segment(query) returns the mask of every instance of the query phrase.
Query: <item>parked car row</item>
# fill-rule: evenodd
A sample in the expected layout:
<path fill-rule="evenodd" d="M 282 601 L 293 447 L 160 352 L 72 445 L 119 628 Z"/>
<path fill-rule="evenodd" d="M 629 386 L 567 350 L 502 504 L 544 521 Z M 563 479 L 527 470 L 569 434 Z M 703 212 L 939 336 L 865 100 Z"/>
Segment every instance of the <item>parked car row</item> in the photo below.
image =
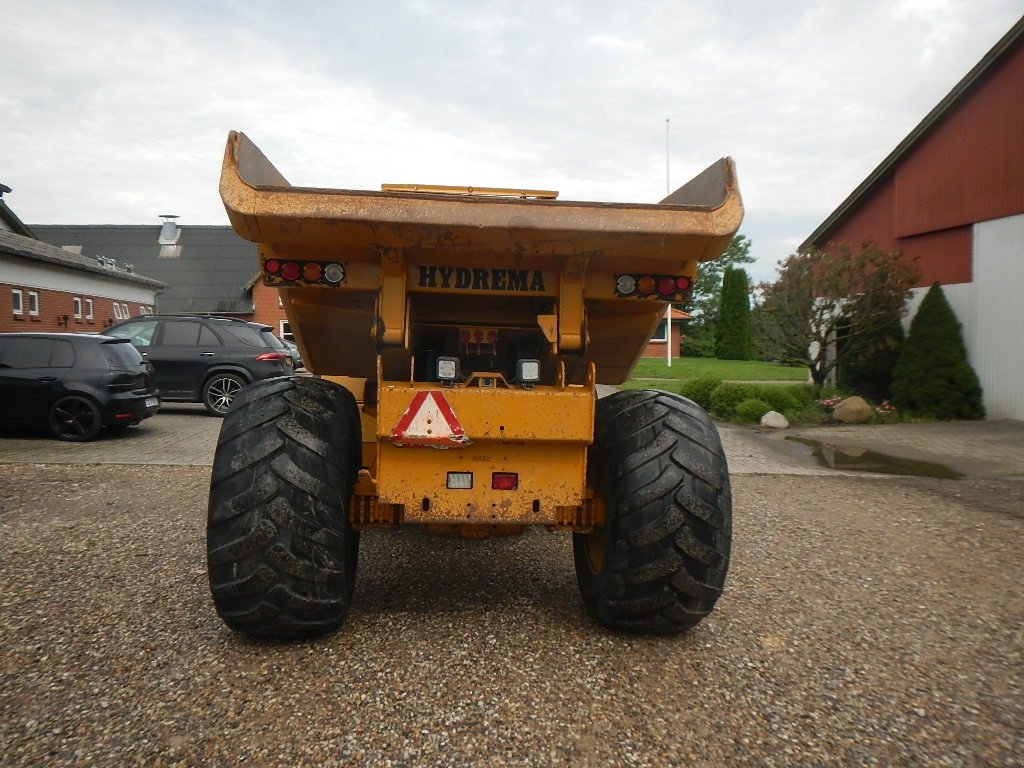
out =
<path fill-rule="evenodd" d="M 301 363 L 299 355 L 272 333 L 271 327 L 232 318 L 147 315 L 118 322 L 98 334 L 52 333 L 0 333 L 0 427 L 44 427 L 61 440 L 82 441 L 95 439 L 103 428 L 126 428 L 156 413 L 162 402 L 201 402 L 210 414 L 224 416 L 239 391 L 254 381 L 292 374 Z"/>

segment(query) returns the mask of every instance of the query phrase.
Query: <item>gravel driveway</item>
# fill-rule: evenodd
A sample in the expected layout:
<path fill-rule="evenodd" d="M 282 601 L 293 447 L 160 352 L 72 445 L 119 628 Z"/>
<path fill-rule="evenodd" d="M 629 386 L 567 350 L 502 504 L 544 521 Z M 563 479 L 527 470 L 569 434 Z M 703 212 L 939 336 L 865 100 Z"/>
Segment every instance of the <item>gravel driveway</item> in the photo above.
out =
<path fill-rule="evenodd" d="M 0 759 L 4 766 L 253 765 L 266 766 L 429 765 L 717 766 L 752 765 L 1020 765 L 1024 758 L 1024 518 L 1024 483 L 998 479 L 955 481 L 825 475 L 736 475 L 734 561 L 725 594 L 711 618 L 683 638 L 636 637 L 608 632 L 585 619 L 575 584 L 569 538 L 540 532 L 476 543 L 403 532 L 364 535 L 354 607 L 341 631 L 317 641 L 285 645 L 248 642 L 221 625 L 208 598 L 203 550 L 209 467 L 10 464 L 0 474 Z"/>

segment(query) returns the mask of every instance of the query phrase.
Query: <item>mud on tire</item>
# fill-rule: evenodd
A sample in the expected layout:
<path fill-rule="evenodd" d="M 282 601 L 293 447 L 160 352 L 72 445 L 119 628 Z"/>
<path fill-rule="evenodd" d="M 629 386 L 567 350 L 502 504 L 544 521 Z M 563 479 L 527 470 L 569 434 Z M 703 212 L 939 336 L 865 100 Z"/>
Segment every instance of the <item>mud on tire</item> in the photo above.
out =
<path fill-rule="evenodd" d="M 599 621 L 614 628 L 675 634 L 695 625 L 712 610 L 722 590 L 728 566 L 731 540 L 731 496 L 726 458 L 715 426 L 701 408 L 686 398 L 659 391 L 622 391 L 597 401 L 595 441 L 590 460 L 590 481 L 606 504 L 606 524 L 592 533 L 574 535 L 576 571 L 585 606 Z"/>
<path fill-rule="evenodd" d="M 346 389 L 314 378 L 277 378 L 254 383 L 237 396 L 222 425 L 214 460 L 208 508 L 207 550 L 210 587 L 217 611 L 229 627 L 258 637 L 295 638 L 328 631 L 340 625 L 349 607 L 354 586 L 359 537 L 348 522 L 348 506 L 359 465 L 360 423 L 356 402 Z"/>

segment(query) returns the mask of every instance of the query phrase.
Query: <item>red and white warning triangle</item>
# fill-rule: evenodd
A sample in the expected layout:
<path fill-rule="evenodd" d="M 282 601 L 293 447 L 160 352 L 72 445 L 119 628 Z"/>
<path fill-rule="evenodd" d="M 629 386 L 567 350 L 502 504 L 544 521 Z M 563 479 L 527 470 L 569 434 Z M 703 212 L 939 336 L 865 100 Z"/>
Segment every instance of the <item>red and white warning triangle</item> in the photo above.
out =
<path fill-rule="evenodd" d="M 415 445 L 445 448 L 466 446 L 472 442 L 465 434 L 463 428 L 443 393 L 436 391 L 419 391 L 414 396 L 409 406 L 400 418 L 389 437 L 396 446 L 410 446 Z"/>

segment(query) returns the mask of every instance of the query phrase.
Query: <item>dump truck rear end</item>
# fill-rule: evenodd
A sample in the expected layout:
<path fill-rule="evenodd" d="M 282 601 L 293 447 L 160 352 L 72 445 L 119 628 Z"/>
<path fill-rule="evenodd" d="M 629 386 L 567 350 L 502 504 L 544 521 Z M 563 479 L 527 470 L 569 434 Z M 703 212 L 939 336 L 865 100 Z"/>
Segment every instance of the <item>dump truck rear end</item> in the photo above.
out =
<path fill-rule="evenodd" d="M 221 176 L 221 196 L 236 233 L 258 244 L 261 280 L 277 288 L 309 376 L 254 383 L 239 396 L 224 421 L 213 466 L 208 519 L 208 564 L 214 604 L 228 626 L 254 636 L 299 637 L 336 628 L 350 607 L 361 532 L 408 526 L 477 538 L 535 526 L 573 535 L 576 569 L 585 607 L 602 624 L 671 634 L 691 627 L 712 609 L 722 590 L 729 559 L 731 504 L 727 464 L 715 426 L 695 403 L 665 392 L 626 390 L 598 398 L 598 385 L 621 385 L 627 378 L 670 303 L 688 301 L 699 262 L 720 256 L 737 230 L 743 213 L 731 160 L 722 159 L 657 205 L 561 201 L 545 190 L 393 185 L 370 191 L 292 187 L 243 133 L 229 135 Z"/>

